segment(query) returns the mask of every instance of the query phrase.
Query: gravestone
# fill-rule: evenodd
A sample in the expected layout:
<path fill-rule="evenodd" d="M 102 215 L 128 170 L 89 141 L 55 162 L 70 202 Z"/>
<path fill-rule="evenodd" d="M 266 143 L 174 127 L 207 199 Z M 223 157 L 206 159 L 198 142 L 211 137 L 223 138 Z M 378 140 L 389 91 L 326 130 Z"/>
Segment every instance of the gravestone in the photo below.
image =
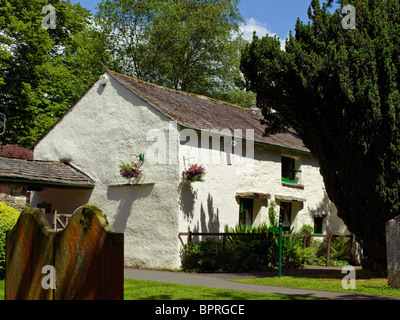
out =
<path fill-rule="evenodd" d="M 93 206 L 83 206 L 75 211 L 65 229 L 56 233 L 49 225 L 42 211 L 36 208 L 29 208 L 23 211 L 14 228 L 7 233 L 5 299 L 10 300 L 20 299 L 37 300 L 106 300 L 123 300 L 123 265 L 124 253 L 123 233 L 117 233 L 109 226 L 106 218 L 99 209 Z M 48 270 L 53 268 L 55 275 L 55 287 L 43 286 L 43 269 L 46 265 Z"/>
<path fill-rule="evenodd" d="M 394 288 L 400 288 L 400 216 L 398 216 L 391 220 L 386 223 L 386 235 L 387 257 L 388 279 L 388 285 Z"/>
<path fill-rule="evenodd" d="M 13 229 L 7 232 L 6 239 L 6 264 L 5 287 L 5 299 L 17 300 L 53 300 L 53 290 L 43 290 L 41 284 L 43 275 L 41 272 L 43 266 L 48 265 L 53 265 L 54 257 L 54 253 L 53 246 L 55 234 L 41 210 L 37 208 L 28 208 L 22 212 L 16 224 Z"/>
<path fill-rule="evenodd" d="M 78 300 L 100 300 L 123 299 L 123 263 L 124 259 L 123 252 L 123 233 L 117 233 L 109 226 L 106 218 L 98 208 L 86 206 L 78 209 L 71 217 L 66 228 L 58 233 L 55 239 L 55 250 L 56 282 L 58 287 L 55 291 L 55 300 L 62 300 L 71 299 Z"/>

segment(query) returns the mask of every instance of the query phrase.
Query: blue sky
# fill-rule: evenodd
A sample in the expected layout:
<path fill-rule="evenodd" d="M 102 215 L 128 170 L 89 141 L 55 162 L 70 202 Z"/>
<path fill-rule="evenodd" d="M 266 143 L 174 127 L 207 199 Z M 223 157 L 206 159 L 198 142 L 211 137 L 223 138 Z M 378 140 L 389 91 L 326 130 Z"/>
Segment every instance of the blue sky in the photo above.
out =
<path fill-rule="evenodd" d="M 293 30 L 296 21 L 298 17 L 304 22 L 308 22 L 307 10 L 312 0 L 241 0 L 239 7 L 241 13 L 247 24 L 241 27 L 245 38 L 250 39 L 254 29 L 256 31 L 258 36 L 263 36 L 267 33 L 271 35 L 276 35 L 283 40 L 288 36 L 290 30 Z M 79 3 L 84 7 L 90 10 L 93 14 L 97 5 L 100 0 L 71 0 L 72 3 Z"/>

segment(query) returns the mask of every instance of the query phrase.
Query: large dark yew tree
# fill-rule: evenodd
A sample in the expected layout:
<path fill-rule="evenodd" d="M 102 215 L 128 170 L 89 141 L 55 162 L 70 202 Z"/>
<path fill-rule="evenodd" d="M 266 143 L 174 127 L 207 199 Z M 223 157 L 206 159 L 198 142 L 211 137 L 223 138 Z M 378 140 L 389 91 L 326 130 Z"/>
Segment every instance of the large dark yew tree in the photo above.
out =
<path fill-rule="evenodd" d="M 400 214 L 400 102 L 399 86 L 400 56 L 400 5 L 398 1 L 388 0 L 366 0 L 348 1 L 356 10 L 356 29 L 343 29 L 342 22 L 344 16 L 338 8 L 332 15 L 325 5 L 313 0 L 308 12 L 311 21 L 307 24 L 297 21 L 294 36 L 290 35 L 285 51 L 281 51 L 279 41 L 273 37 L 254 38 L 243 53 L 241 69 L 247 80 L 247 88 L 257 93 L 257 105 L 262 108 L 268 135 L 292 127 L 298 132 L 305 144 L 318 159 L 328 195 L 337 207 L 339 215 L 362 244 L 365 256 L 376 265 L 384 267 L 386 263 L 385 234 L 385 222 Z"/>

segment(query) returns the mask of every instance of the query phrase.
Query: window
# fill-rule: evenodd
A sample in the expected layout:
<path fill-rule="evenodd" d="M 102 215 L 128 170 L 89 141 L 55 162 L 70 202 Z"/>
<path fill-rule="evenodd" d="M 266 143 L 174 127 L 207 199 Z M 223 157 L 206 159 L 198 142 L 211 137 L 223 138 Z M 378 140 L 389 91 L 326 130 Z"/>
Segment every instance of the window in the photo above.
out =
<path fill-rule="evenodd" d="M 321 217 L 315 217 L 314 220 L 314 233 L 317 234 L 322 234 L 323 218 Z"/>
<path fill-rule="evenodd" d="M 40 209 L 44 209 L 44 212 L 47 213 L 51 213 L 51 204 L 44 202 L 43 203 L 37 204 L 37 206 L 36 207 Z"/>
<path fill-rule="evenodd" d="M 295 159 L 286 157 L 282 157 L 282 179 L 281 177 L 282 182 L 292 183 L 296 183 L 296 173 L 298 173 L 302 171 L 300 170 L 296 170 L 295 167 Z"/>
<path fill-rule="evenodd" d="M 287 202 L 281 202 L 280 205 L 280 213 L 279 222 L 283 222 L 283 226 L 290 226 L 291 222 L 292 204 L 293 203 Z"/>
<path fill-rule="evenodd" d="M 240 208 L 239 219 L 239 223 L 248 226 L 252 226 L 253 222 L 253 199 L 245 198 L 240 198 Z"/>

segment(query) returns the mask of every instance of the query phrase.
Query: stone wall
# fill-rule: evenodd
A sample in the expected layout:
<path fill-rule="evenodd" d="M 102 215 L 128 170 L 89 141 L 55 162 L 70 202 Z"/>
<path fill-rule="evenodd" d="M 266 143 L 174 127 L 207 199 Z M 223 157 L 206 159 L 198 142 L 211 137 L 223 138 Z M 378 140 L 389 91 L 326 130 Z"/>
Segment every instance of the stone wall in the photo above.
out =
<path fill-rule="evenodd" d="M 26 207 L 27 200 L 26 199 L 27 187 L 23 185 L 10 183 L 5 183 L 3 182 L 0 186 L 0 202 L 4 202 L 5 204 L 14 208 L 20 211 L 24 210 Z"/>

